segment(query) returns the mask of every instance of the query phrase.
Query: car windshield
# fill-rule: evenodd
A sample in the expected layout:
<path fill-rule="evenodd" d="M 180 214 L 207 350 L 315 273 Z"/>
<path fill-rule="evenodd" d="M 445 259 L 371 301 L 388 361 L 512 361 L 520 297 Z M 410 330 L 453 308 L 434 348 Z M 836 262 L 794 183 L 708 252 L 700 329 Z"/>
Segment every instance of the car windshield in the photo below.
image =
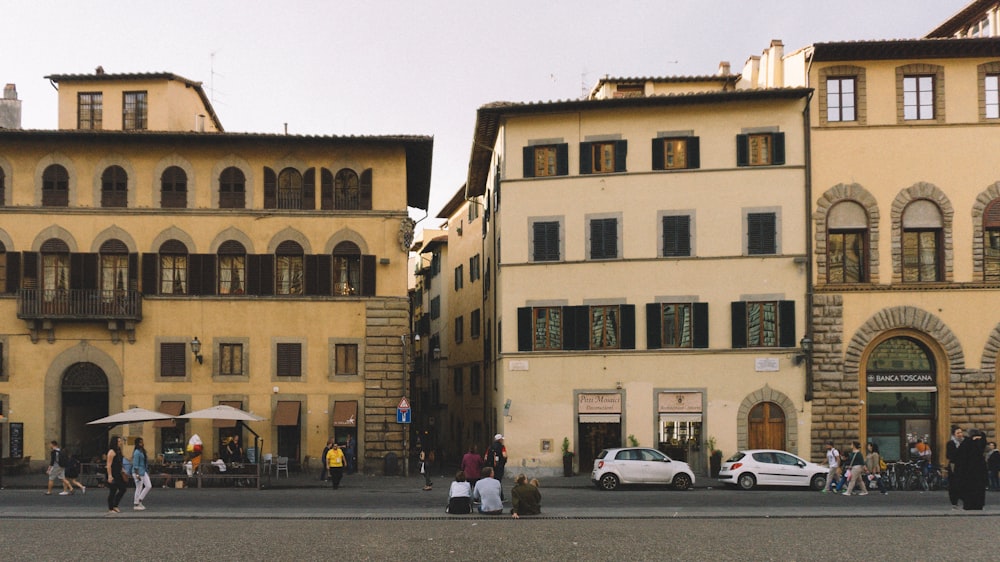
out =
<path fill-rule="evenodd" d="M 726 462 L 732 463 L 733 462 L 737 462 L 743 459 L 745 455 L 746 454 L 742 452 L 738 452 L 733 455 L 733 456 L 729 458 Z"/>

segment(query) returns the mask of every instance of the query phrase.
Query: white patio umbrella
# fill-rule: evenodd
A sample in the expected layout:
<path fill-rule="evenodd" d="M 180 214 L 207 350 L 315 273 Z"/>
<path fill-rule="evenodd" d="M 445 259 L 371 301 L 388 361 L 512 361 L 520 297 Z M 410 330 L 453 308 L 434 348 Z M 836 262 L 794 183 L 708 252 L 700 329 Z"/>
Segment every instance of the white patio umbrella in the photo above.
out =
<path fill-rule="evenodd" d="M 87 425 L 117 425 L 150 421 L 174 419 L 172 415 L 136 407 L 125 411 L 88 422 Z"/>
<path fill-rule="evenodd" d="M 190 419 L 215 419 L 241 421 L 262 421 L 266 418 L 226 405 L 218 405 L 195 411 L 177 417 L 179 418 Z"/>

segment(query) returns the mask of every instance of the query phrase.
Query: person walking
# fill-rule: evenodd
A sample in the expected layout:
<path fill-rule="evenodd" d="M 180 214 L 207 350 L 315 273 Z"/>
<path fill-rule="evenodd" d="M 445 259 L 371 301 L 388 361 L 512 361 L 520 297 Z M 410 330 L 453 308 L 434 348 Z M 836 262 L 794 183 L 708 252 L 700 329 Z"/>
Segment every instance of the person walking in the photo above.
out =
<path fill-rule="evenodd" d="M 493 477 L 501 483 L 501 489 L 500 494 L 502 500 L 504 497 L 502 486 L 505 466 L 508 458 L 508 454 L 504 442 L 504 436 L 499 433 L 494 436 L 494 440 L 486 452 L 484 460 L 484 465 L 493 469 Z"/>
<path fill-rule="evenodd" d="M 326 460 L 333 489 L 338 489 L 342 478 L 346 462 L 344 454 L 335 440 L 331 445 L 331 447 L 326 456 Z"/>
<path fill-rule="evenodd" d="M 990 442 L 987 444 L 986 457 L 987 467 L 989 478 L 989 489 L 993 491 L 1000 491 L 1000 451 L 998 451 L 996 442 Z"/>
<path fill-rule="evenodd" d="M 877 486 L 881 494 L 886 496 L 887 492 L 882 476 L 881 465 L 881 459 L 878 446 L 872 442 L 867 442 L 867 454 L 865 460 L 865 465 L 870 478 L 869 482 Z M 869 484 L 869 488 L 873 487 Z"/>
<path fill-rule="evenodd" d="M 322 462 L 322 468 L 320 476 L 320 481 L 326 481 L 329 476 L 329 468 L 327 460 L 328 454 L 332 447 L 335 441 L 333 437 L 330 437 L 323 451 L 321 456 Z"/>
<path fill-rule="evenodd" d="M 838 469 L 840 465 L 840 452 L 835 448 L 832 440 L 830 440 L 825 443 L 826 449 L 826 453 L 827 465 L 829 470 L 827 476 L 826 484 L 821 493 L 826 493 L 830 491 L 839 476 L 838 473 Z"/>
<path fill-rule="evenodd" d="M 958 448 L 956 458 L 956 469 L 959 479 L 961 500 L 963 504 L 963 510 L 982 510 L 985 503 L 985 492 L 987 476 L 984 453 L 986 446 L 985 437 L 982 431 L 977 429 L 970 429 L 968 436 Z"/>
<path fill-rule="evenodd" d="M 421 447 L 418 458 L 420 465 L 420 473 L 424 476 L 425 484 L 423 488 L 424 491 L 428 491 L 432 490 L 433 483 L 430 474 L 431 471 L 429 463 L 429 455 L 425 448 Z"/>
<path fill-rule="evenodd" d="M 120 513 L 119 504 L 127 489 L 126 482 L 126 477 L 123 470 L 123 460 L 121 448 L 122 444 L 122 438 L 116 435 L 112 435 L 109 439 L 108 451 L 106 455 L 106 480 L 109 492 L 107 501 L 108 507 L 108 515 Z"/>
<path fill-rule="evenodd" d="M 82 464 L 75 454 L 67 454 L 64 456 L 68 457 L 68 462 L 65 468 L 65 479 L 70 485 L 70 489 L 72 490 L 74 486 L 80 489 L 82 494 L 86 494 L 86 488 L 78 479 L 81 473 L 82 468 Z"/>
<path fill-rule="evenodd" d="M 135 440 L 132 461 L 132 471 L 135 484 L 135 490 L 133 500 L 133 509 L 141 511 L 146 509 L 142 502 L 152 487 L 151 480 L 148 472 L 147 455 L 144 446 L 144 441 L 142 437 L 137 437 Z"/>
<path fill-rule="evenodd" d="M 860 483 L 860 487 L 861 491 L 858 495 L 867 495 L 868 493 L 864 480 L 865 468 L 865 459 L 860 449 L 861 445 L 859 441 L 852 441 L 852 449 L 845 467 L 850 473 L 847 489 L 842 494 L 846 496 L 850 496 L 855 486 Z"/>
<path fill-rule="evenodd" d="M 357 470 L 357 460 L 356 456 L 357 452 L 357 447 L 356 442 L 351 433 L 348 433 L 344 447 L 344 451 L 347 463 L 347 474 L 354 474 Z"/>
<path fill-rule="evenodd" d="M 58 495 L 72 495 L 72 487 L 65 478 L 64 464 L 67 464 L 66 458 L 55 439 L 50 442 L 50 464 L 46 471 L 48 478 L 48 482 L 46 495 L 51 495 L 55 481 L 61 482 L 63 489 Z"/>
<path fill-rule="evenodd" d="M 462 457 L 460 469 L 464 472 L 466 480 L 469 482 L 470 486 L 474 487 L 480 476 L 483 465 L 483 458 L 478 453 L 478 447 L 473 443 L 469 448 L 467 453 Z"/>
<path fill-rule="evenodd" d="M 958 509 L 958 502 L 960 498 L 960 477 L 958 473 L 956 463 L 958 455 L 958 450 L 964 438 L 963 428 L 956 426 L 952 426 L 952 436 L 946 446 L 946 457 L 948 464 L 948 496 L 953 509 Z"/>

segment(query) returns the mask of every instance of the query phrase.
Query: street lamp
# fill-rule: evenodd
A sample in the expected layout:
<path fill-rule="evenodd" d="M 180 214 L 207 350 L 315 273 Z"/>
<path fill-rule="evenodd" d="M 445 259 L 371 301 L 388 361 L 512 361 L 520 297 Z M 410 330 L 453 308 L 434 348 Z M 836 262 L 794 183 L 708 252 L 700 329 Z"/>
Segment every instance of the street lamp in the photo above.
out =
<path fill-rule="evenodd" d="M 190 343 L 191 350 L 195 358 L 199 364 L 203 364 L 203 357 L 200 352 L 201 350 L 201 343 L 196 336 Z"/>
<path fill-rule="evenodd" d="M 794 361 L 797 366 L 810 359 L 813 351 L 813 342 L 808 335 L 804 335 L 800 341 L 801 352 L 794 357 Z"/>

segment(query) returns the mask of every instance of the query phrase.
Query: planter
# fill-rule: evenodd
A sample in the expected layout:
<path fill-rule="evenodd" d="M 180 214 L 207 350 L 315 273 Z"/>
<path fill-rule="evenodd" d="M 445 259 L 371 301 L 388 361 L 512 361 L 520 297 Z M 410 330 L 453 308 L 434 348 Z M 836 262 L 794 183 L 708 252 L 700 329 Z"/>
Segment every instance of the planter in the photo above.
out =
<path fill-rule="evenodd" d="M 710 474 L 712 478 L 717 478 L 721 469 L 722 460 L 722 456 L 721 452 L 715 452 L 710 457 Z"/>
<path fill-rule="evenodd" d="M 574 458 L 572 455 L 563 456 L 563 471 L 564 477 L 569 477 L 573 476 L 574 472 L 573 467 L 573 462 Z"/>

